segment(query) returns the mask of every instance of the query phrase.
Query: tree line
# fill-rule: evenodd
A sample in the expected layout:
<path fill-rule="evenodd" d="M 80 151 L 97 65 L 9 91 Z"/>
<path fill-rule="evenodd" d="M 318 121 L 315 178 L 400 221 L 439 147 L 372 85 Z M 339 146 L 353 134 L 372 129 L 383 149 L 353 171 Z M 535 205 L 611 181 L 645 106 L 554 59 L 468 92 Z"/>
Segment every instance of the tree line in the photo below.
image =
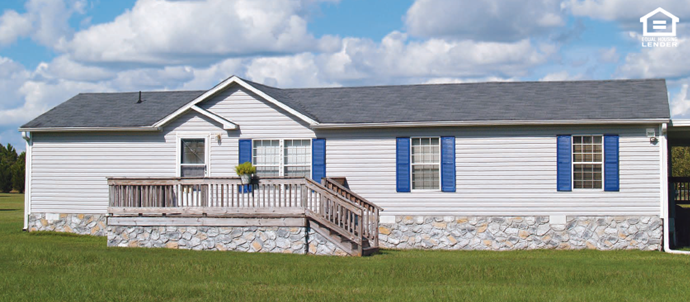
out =
<path fill-rule="evenodd" d="M 24 151 L 18 154 L 16 150 L 12 145 L 8 143 L 7 146 L 0 145 L 0 191 L 4 193 L 8 193 L 13 190 L 24 193 L 25 185 L 25 169 L 26 155 Z"/>

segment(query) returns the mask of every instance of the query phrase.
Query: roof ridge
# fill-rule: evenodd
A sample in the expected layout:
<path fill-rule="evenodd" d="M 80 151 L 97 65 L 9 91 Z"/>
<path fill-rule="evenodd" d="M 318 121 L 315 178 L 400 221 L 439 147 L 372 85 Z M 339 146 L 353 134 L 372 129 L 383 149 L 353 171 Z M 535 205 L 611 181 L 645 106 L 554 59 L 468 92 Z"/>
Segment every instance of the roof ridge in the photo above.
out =
<path fill-rule="evenodd" d="M 154 91 L 129 91 L 109 92 L 81 92 L 77 94 L 116 94 L 135 93 L 140 93 L 138 92 L 147 93 L 166 93 L 187 92 L 204 92 L 208 90 L 198 89 L 200 90 L 174 90 Z"/>
<path fill-rule="evenodd" d="M 514 84 L 557 83 L 579 83 L 602 82 L 622 82 L 661 81 L 665 81 L 665 78 L 647 78 L 645 79 L 616 79 L 594 80 L 571 80 L 549 81 L 540 81 L 536 80 L 532 81 L 496 81 L 476 82 L 454 83 L 434 83 L 416 84 L 386 85 L 356 86 L 326 87 L 314 87 L 292 88 L 278 88 L 261 84 L 258 84 L 271 88 L 289 91 L 292 90 L 321 89 L 337 89 L 360 88 L 379 88 L 402 87 L 432 86 L 455 85 L 465 85 L 488 84 Z"/>

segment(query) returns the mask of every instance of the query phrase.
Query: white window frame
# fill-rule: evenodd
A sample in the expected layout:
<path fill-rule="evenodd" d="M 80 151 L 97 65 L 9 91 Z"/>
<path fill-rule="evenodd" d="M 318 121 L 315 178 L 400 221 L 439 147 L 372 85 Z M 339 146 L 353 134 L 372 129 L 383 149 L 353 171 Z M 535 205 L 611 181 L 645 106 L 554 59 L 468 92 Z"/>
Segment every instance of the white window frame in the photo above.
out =
<path fill-rule="evenodd" d="M 203 139 L 204 141 L 205 153 L 204 164 L 206 168 L 204 177 L 211 177 L 211 163 L 210 161 L 211 157 L 210 138 L 212 134 L 205 132 L 201 133 L 197 132 L 177 132 L 176 135 L 176 177 L 181 177 L 182 163 L 181 164 L 182 156 L 182 140 L 191 139 Z M 189 165 L 196 165 L 200 166 L 200 164 L 186 164 Z"/>
<path fill-rule="evenodd" d="M 604 157 L 605 153 L 604 134 L 572 134 L 571 137 L 571 148 L 570 152 L 571 158 L 571 187 L 573 191 L 596 192 L 600 191 L 604 191 L 605 169 L 605 164 L 604 166 L 605 159 Z M 577 136 L 600 136 L 602 140 L 602 158 L 601 162 L 575 162 L 574 157 L 574 137 Z M 576 164 L 600 164 L 602 173 L 601 188 L 575 188 L 575 181 L 574 176 L 575 172 L 575 168 L 574 168 Z"/>
<path fill-rule="evenodd" d="M 260 139 L 252 139 L 252 164 L 257 167 L 272 167 L 276 165 L 259 165 L 255 164 L 254 160 L 255 156 L 254 151 L 254 141 L 279 141 L 279 146 L 280 152 L 278 168 L 278 177 L 285 177 L 285 167 L 300 167 L 305 165 L 285 164 L 285 141 L 290 141 L 299 140 L 308 141 L 309 143 L 307 158 L 308 158 L 308 167 L 309 171 L 307 177 L 310 178 L 312 174 L 313 164 L 313 140 L 308 138 L 299 138 L 277 139 Z"/>
<path fill-rule="evenodd" d="M 441 140 L 441 136 L 416 136 L 414 137 L 410 137 L 410 152 L 409 150 L 410 158 L 410 188 L 411 192 L 434 192 L 441 191 L 442 186 L 441 175 L 442 177 L 441 164 L 442 147 Z M 412 145 L 413 147 L 412 140 L 415 139 L 429 139 L 432 138 L 438 138 L 439 144 L 439 159 L 438 163 L 422 163 L 414 164 L 412 154 Z M 432 189 L 413 189 L 414 185 L 413 184 L 413 170 L 414 172 L 413 166 L 418 165 L 433 165 L 437 164 L 439 168 L 439 184 L 438 188 Z"/>

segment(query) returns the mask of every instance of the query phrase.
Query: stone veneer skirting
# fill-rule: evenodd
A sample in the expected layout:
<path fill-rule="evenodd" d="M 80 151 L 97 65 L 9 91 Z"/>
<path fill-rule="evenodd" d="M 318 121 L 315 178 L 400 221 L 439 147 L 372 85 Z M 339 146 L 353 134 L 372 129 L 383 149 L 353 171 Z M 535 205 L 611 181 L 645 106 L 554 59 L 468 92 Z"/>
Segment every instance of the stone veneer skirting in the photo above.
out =
<path fill-rule="evenodd" d="M 468 217 L 444 216 L 395 216 L 395 223 L 381 223 L 379 231 L 380 246 L 384 248 L 401 249 L 490 250 L 555 249 L 588 249 L 611 250 L 624 249 L 657 250 L 661 248 L 663 229 L 662 219 L 657 216 L 605 216 L 593 217 L 587 216 L 567 217 L 565 224 L 551 224 L 549 216 L 505 217 L 472 216 Z"/>
<path fill-rule="evenodd" d="M 405 249 L 490 250 L 547 249 L 592 249 L 607 250 L 624 249 L 657 250 L 661 248 L 663 233 L 663 221 L 657 216 L 568 216 L 565 224 L 551 223 L 548 216 L 503 217 L 476 216 L 395 216 L 395 223 L 381 223 L 379 231 L 380 244 L 381 248 Z M 232 250 L 236 251 L 328 255 L 347 255 L 344 251 L 328 239 L 307 226 L 255 226 L 249 227 L 225 226 L 107 226 L 106 216 L 99 214 L 68 214 L 32 213 L 29 217 L 28 231 L 55 231 L 97 236 L 108 236 L 108 246 L 145 247 L 162 247 L 201 250 Z"/>
<path fill-rule="evenodd" d="M 260 227 L 254 226 L 250 227 L 190 226 L 169 226 L 165 227 L 151 226 L 110 226 L 108 230 L 108 246 L 115 247 L 160 247 L 180 249 L 226 251 L 261 252 L 299 254 L 330 255 L 346 256 L 347 254 L 321 235 L 313 231 L 308 227 Z"/>
<path fill-rule="evenodd" d="M 36 213 L 29 214 L 28 223 L 28 231 L 49 231 L 73 233 L 83 235 L 106 236 L 107 234 L 106 216 L 101 214 L 72 214 Z"/>

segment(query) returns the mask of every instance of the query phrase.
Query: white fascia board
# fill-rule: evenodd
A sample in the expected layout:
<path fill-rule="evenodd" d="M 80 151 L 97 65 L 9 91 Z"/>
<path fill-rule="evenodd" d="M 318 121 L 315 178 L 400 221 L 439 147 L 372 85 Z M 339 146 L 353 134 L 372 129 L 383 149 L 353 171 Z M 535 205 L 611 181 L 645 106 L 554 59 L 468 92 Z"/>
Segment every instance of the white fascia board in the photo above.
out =
<path fill-rule="evenodd" d="M 235 130 L 239 127 L 238 126 L 237 124 L 224 118 L 213 113 L 203 109 L 195 105 L 194 104 L 191 108 L 191 109 L 217 122 L 221 124 L 222 124 L 224 130 Z"/>
<path fill-rule="evenodd" d="M 161 127 L 144 126 L 146 127 L 57 127 L 35 128 L 19 128 L 19 132 L 106 132 L 129 131 L 161 131 Z"/>
<path fill-rule="evenodd" d="M 634 124 L 655 124 L 668 122 L 668 119 L 641 119 L 637 120 L 565 120 L 543 121 L 515 120 L 476 121 L 435 122 L 402 122 L 380 123 L 324 123 L 316 125 L 312 125 L 311 128 L 316 129 L 331 129 L 354 128 L 394 128 L 417 127 L 450 127 L 473 126 L 496 126 L 529 125 L 590 125 L 613 124 L 617 125 Z"/>
<path fill-rule="evenodd" d="M 154 124 L 154 127 L 161 127 L 167 123 L 185 112 L 197 104 L 209 98 L 219 92 L 225 89 L 232 84 L 237 84 L 248 90 L 289 113 L 297 117 L 312 126 L 317 125 L 319 123 L 284 104 L 245 82 L 237 76 L 232 76 L 217 85 L 203 94 L 196 98 L 186 105 L 180 108 L 171 114 Z"/>

